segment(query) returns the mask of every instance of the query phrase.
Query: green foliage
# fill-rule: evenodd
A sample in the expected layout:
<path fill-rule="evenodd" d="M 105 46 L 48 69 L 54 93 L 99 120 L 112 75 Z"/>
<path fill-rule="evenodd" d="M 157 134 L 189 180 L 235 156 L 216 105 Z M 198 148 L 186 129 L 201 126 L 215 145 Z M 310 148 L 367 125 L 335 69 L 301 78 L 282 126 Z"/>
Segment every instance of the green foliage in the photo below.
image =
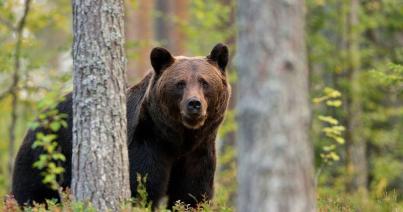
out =
<path fill-rule="evenodd" d="M 403 129 L 402 75 L 403 53 L 401 43 L 397 40 L 402 31 L 403 10 L 399 1 L 391 0 L 381 0 L 359 1 L 359 24 L 352 30 L 349 25 L 350 0 L 343 1 L 333 0 L 310 0 L 306 1 L 308 9 L 307 16 L 307 40 L 309 65 L 311 73 L 311 92 L 313 96 L 320 96 L 329 99 L 322 94 L 321 87 L 330 86 L 343 93 L 339 102 L 329 102 L 313 108 L 315 116 L 312 129 L 312 137 L 315 145 L 317 166 L 321 167 L 321 153 L 326 150 L 337 149 L 339 159 L 322 171 L 321 176 L 318 180 L 319 202 L 319 207 L 326 211 L 400 211 L 403 188 L 401 184 L 403 178 L 398 174 L 402 166 L 403 146 L 401 136 Z M 322 124 L 326 123 L 330 127 L 335 124 L 346 125 L 348 118 L 348 109 L 352 94 L 351 85 L 354 83 L 360 87 L 358 97 L 361 102 L 361 138 L 367 142 L 368 177 L 369 181 L 368 194 L 346 194 L 346 154 L 344 150 L 330 145 L 324 149 L 324 140 L 330 141 L 328 135 L 340 135 L 344 139 L 344 133 L 328 129 L 324 130 Z M 349 38 L 347 34 L 352 31 L 358 34 L 358 52 L 352 52 L 360 57 L 360 72 L 357 81 L 352 81 L 350 74 L 351 53 L 348 48 Z M 394 193 L 394 198 L 384 197 L 385 193 Z M 315 99 L 319 101 L 327 101 L 327 99 Z M 318 122 L 320 114 L 322 121 Z M 330 106 L 340 106 L 334 108 Z"/>
<path fill-rule="evenodd" d="M 23 31 L 23 35 L 21 47 L 21 64 L 19 76 L 20 80 L 17 85 L 18 91 L 18 104 L 16 108 L 11 107 L 10 95 L 6 92 L 10 87 L 14 69 L 14 56 L 16 45 L 15 29 L 17 22 L 20 18 L 24 1 L 18 1 L 6 0 L 1 2 L 0 7 L 0 41 L 1 45 L 0 52 L 0 95 L 5 94 L 0 100 L 0 135 L 0 161 L 4 161 L 0 165 L 0 196 L 7 194 L 10 188 L 11 175 L 7 166 L 8 159 L 10 115 L 13 109 L 17 110 L 16 141 L 15 147 L 18 147 L 28 127 L 28 123 L 38 114 L 39 109 L 37 104 L 38 100 L 48 97 L 48 91 L 51 90 L 60 95 L 62 89 L 71 78 L 68 72 L 68 60 L 66 60 L 64 54 L 68 53 L 71 41 L 71 19 L 70 21 L 71 6 L 69 0 L 51 1 L 31 1 L 31 8 Z"/>
<path fill-rule="evenodd" d="M 235 119 L 235 115 L 236 115 L 234 110 L 230 110 L 226 112 L 226 115 L 222 125 L 219 130 L 218 136 L 221 137 L 223 137 L 229 133 L 232 132 L 236 131 L 237 125 Z"/>
<path fill-rule="evenodd" d="M 377 80 L 379 84 L 387 86 L 394 86 L 403 93 L 403 65 L 402 65 L 390 63 L 387 65 L 387 69 L 382 71 L 378 70 L 373 70 L 369 72 L 369 76 L 375 80 Z"/>
<path fill-rule="evenodd" d="M 319 156 L 323 159 L 323 163 L 330 164 L 341 159 L 336 151 L 337 145 L 341 145 L 345 143 L 342 132 L 343 133 L 346 127 L 340 125 L 339 121 L 335 118 L 331 116 L 318 115 L 317 120 L 327 125 L 321 128 L 321 130 L 325 135 L 327 142 L 322 146 L 322 150 Z M 326 107 L 330 107 L 337 108 L 341 106 L 341 93 L 333 88 L 326 87 L 323 91 L 322 96 L 313 99 L 314 104 L 319 104 L 324 102 Z"/>
<path fill-rule="evenodd" d="M 135 207 L 143 209 L 151 210 L 152 202 L 150 202 L 146 199 L 148 199 L 148 194 L 146 188 L 146 186 L 147 176 L 144 176 L 144 177 L 139 174 L 138 173 L 136 178 L 137 182 L 137 197 L 133 199 L 133 202 L 132 202 L 134 206 Z"/>
<path fill-rule="evenodd" d="M 319 197 L 317 201 L 319 211 L 374 211 L 379 212 L 402 211 L 403 207 L 399 201 L 396 193 L 384 193 L 378 197 L 374 197 L 370 199 L 365 199 L 361 193 L 340 195 L 340 193 L 328 188 L 326 189 L 319 189 L 318 194 Z"/>
<path fill-rule="evenodd" d="M 36 132 L 36 139 L 32 145 L 32 149 L 38 149 L 42 152 L 39 156 L 38 160 L 33 163 L 33 167 L 41 170 L 41 174 L 43 175 L 43 183 L 50 186 L 54 190 L 58 190 L 59 186 L 60 187 L 57 181 L 57 176 L 63 173 L 64 169 L 61 164 L 61 162 L 65 162 L 66 158 L 60 151 L 58 148 L 57 137 L 57 133 L 62 127 L 67 129 L 67 124 L 66 120 L 67 116 L 66 114 L 59 113 L 56 108 L 56 104 L 48 99 L 45 98 L 45 100 L 37 105 L 41 107 L 47 108 L 44 112 L 40 114 L 38 118 L 31 126 L 32 130 L 41 129 L 42 132 Z M 43 131 L 48 132 L 49 133 L 44 133 Z"/>
<path fill-rule="evenodd" d="M 226 42 L 230 37 L 234 35 L 234 28 L 230 26 L 231 10 L 234 6 L 223 3 L 219 1 L 209 0 L 195 0 L 191 2 L 189 14 L 191 14 L 190 21 L 175 19 L 175 22 L 182 26 L 188 39 L 186 46 L 190 51 L 189 53 L 195 55 L 204 55 L 211 50 L 212 47 L 218 42 Z"/>

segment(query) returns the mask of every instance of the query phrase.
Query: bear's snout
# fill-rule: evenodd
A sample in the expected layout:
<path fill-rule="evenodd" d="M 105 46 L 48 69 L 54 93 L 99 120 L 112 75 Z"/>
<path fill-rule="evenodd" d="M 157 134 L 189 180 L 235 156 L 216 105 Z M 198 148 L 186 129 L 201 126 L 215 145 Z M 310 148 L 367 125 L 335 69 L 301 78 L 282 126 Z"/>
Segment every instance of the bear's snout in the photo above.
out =
<path fill-rule="evenodd" d="M 182 121 L 185 126 L 192 129 L 196 129 L 200 127 L 204 124 L 206 117 L 206 106 L 204 106 L 203 101 L 199 98 L 195 96 L 192 97 L 182 102 L 181 111 Z"/>
<path fill-rule="evenodd" d="M 195 97 L 188 99 L 186 105 L 187 109 L 187 113 L 192 116 L 200 115 L 201 110 L 202 106 L 202 104 L 200 100 L 196 97 Z"/>

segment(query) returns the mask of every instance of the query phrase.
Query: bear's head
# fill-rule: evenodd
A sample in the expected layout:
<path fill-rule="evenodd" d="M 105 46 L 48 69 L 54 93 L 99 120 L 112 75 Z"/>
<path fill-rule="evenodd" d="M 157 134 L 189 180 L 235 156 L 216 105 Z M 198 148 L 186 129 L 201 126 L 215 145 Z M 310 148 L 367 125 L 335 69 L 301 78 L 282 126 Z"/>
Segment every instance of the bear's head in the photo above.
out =
<path fill-rule="evenodd" d="M 151 109 L 154 121 L 161 122 L 172 127 L 184 127 L 188 129 L 198 129 L 204 126 L 208 122 L 212 122 L 216 124 L 222 121 L 228 102 L 230 94 L 230 87 L 227 79 L 225 70 L 228 62 L 228 47 L 222 44 L 217 44 L 208 56 L 204 57 L 196 57 L 172 56 L 169 51 L 163 48 L 154 48 L 151 53 L 150 58 L 154 73 L 152 81 L 148 90 L 148 104 Z"/>

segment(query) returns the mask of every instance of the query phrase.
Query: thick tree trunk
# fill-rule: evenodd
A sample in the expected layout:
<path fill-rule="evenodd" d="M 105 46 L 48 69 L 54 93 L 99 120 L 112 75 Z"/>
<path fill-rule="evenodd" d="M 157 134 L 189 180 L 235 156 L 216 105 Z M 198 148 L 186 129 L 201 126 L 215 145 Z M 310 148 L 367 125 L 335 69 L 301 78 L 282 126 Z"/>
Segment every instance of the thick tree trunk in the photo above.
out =
<path fill-rule="evenodd" d="M 242 212 L 247 211 L 294 211 L 315 211 L 315 204 L 312 150 L 308 137 L 310 117 L 308 89 L 308 73 L 306 62 L 304 35 L 304 2 L 297 0 L 238 0 L 238 21 L 239 33 L 237 39 L 237 68 L 239 72 L 238 97 L 237 107 L 239 125 L 237 135 L 239 158 L 238 178 L 239 182 L 238 195 L 238 210 Z"/>
<path fill-rule="evenodd" d="M 125 79 L 126 60 L 124 50 L 124 23 L 123 19 L 124 9 L 122 0 L 114 1 L 108 0 L 104 1 L 88 0 L 73 0 L 73 28 L 74 32 L 73 51 L 74 79 L 73 112 L 73 144 L 72 167 L 72 191 L 76 199 L 82 201 L 90 201 L 94 207 L 101 211 L 109 210 L 117 211 L 121 202 L 130 197 L 127 145 Z"/>
<path fill-rule="evenodd" d="M 360 37 L 358 12 L 359 10 L 359 0 L 350 0 L 349 10 L 348 33 L 348 39 L 349 71 L 350 92 L 348 108 L 347 127 L 347 141 L 346 145 L 347 151 L 347 171 L 348 181 L 346 186 L 349 192 L 362 191 L 364 195 L 366 192 L 368 181 L 368 175 L 366 151 L 366 143 L 362 135 L 362 118 L 361 114 L 362 114 L 360 94 L 360 83 L 359 79 L 360 67 L 359 37 Z"/>

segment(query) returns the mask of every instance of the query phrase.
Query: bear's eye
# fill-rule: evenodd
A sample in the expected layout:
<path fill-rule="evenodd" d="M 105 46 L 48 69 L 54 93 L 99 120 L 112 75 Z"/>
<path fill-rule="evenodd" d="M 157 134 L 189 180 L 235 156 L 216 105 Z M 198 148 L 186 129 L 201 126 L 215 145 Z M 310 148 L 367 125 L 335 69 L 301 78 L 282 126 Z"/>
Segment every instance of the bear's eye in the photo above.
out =
<path fill-rule="evenodd" d="M 176 88 L 179 89 L 184 89 L 186 87 L 186 83 L 183 81 L 178 81 L 180 82 L 176 83 Z"/>
<path fill-rule="evenodd" d="M 206 89 L 210 86 L 209 85 L 206 80 L 202 79 L 200 79 L 200 83 L 204 89 Z"/>

